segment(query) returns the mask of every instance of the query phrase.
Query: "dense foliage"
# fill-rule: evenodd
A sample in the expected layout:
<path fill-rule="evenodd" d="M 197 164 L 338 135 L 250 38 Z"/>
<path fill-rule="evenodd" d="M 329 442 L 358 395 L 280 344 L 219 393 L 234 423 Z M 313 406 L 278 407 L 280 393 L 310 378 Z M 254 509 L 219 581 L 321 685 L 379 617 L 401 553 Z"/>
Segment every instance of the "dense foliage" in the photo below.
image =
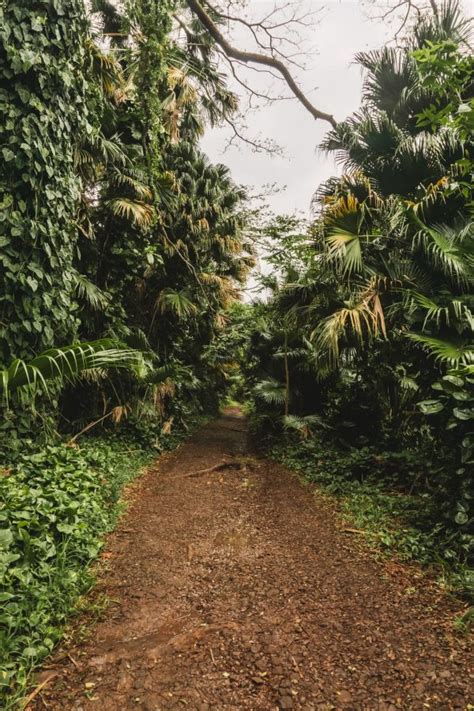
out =
<path fill-rule="evenodd" d="M 343 166 L 343 175 L 321 184 L 314 197 L 315 220 L 309 228 L 282 217 L 264 230 L 275 272 L 262 280 L 271 293 L 270 301 L 255 308 L 258 326 L 250 335 L 251 347 L 243 365 L 254 400 L 257 426 L 269 432 L 297 431 L 305 442 L 300 455 L 306 461 L 311 451 L 313 475 L 329 481 L 339 476 L 417 497 L 409 521 L 423 531 L 432 557 L 468 564 L 473 552 L 473 400 L 474 364 L 472 300 L 473 256 L 472 193 L 474 110 L 471 55 L 464 51 L 466 24 L 454 3 L 448 3 L 438 18 L 426 16 L 402 47 L 361 54 L 356 58 L 366 73 L 361 109 L 329 133 L 322 146 Z M 320 452 L 322 447 L 332 453 L 329 458 Z"/>
<path fill-rule="evenodd" d="M 74 167 L 74 144 L 70 137 L 90 133 L 93 129 L 86 102 L 86 82 L 82 69 L 86 58 L 85 33 L 85 15 L 82 0 L 51 0 L 41 3 L 30 1 L 0 5 L 0 140 L 2 160 L 0 178 L 1 241 L 0 270 L 2 281 L 0 313 L 0 362 L 4 364 L 14 357 L 24 357 L 50 346 L 69 342 L 76 335 L 78 307 L 74 299 L 73 262 L 77 253 L 78 234 L 74 224 L 79 195 L 80 183 Z"/>
<path fill-rule="evenodd" d="M 210 164 L 198 147 L 204 124 L 235 108 L 235 100 L 209 59 L 193 38 L 172 38 L 172 4 L 148 0 L 126 4 L 121 10 L 112 3 L 98 0 L 86 11 L 83 3 L 11 3 L 2 13 L 2 99 L 6 112 L 0 135 L 4 158 L 1 182 L 3 193 L 2 272 L 5 288 L 2 294 L 2 368 L 11 368 L 11 359 L 30 357 L 47 347 L 68 345 L 74 339 L 89 342 L 111 337 L 118 348 L 133 347 L 146 353 L 140 381 L 122 374 L 104 381 L 96 367 L 94 382 L 85 384 L 73 402 L 69 389 L 58 403 L 46 406 L 50 429 L 74 430 L 120 406 L 124 415 L 162 420 L 179 417 L 182 409 L 217 406 L 218 393 L 209 398 L 214 372 L 201 357 L 223 324 L 221 312 L 235 297 L 237 284 L 244 279 L 252 261 L 250 245 L 245 243 L 242 229 L 243 191 L 235 187 L 225 167 Z M 9 412 L 4 432 L 10 441 L 12 429 L 31 428 L 30 416 Z M 170 404 L 179 390 L 179 403 Z"/>
<path fill-rule="evenodd" d="M 61 444 L 51 444 L 37 451 L 32 442 L 24 441 L 24 450 L 11 459 L 8 469 L 3 469 L 0 478 L 0 498 L 2 502 L 0 513 L 0 577 L 2 581 L 0 626 L 0 657 L 1 683 L 5 690 L 21 690 L 30 669 L 51 650 L 63 633 L 64 625 L 77 606 L 78 597 L 92 586 L 94 576 L 86 569 L 102 549 L 104 533 L 110 531 L 123 507 L 120 501 L 122 489 L 160 449 L 171 449 L 183 436 L 184 430 L 161 437 L 159 447 L 151 448 L 146 440 L 141 443 L 130 429 L 126 434 L 87 440 L 80 448 Z"/>
<path fill-rule="evenodd" d="M 174 1 L 150 0 L 116 3 L 105 0 L 20 0 L 0 4 L 0 216 L 0 272 L 2 284 L 0 311 L 0 446 L 3 454 L 0 476 L 1 683 L 17 692 L 29 668 L 50 651 L 77 596 L 90 581 L 84 570 L 100 549 L 100 541 L 115 519 L 121 487 L 151 453 L 173 444 L 199 413 L 215 411 L 227 382 L 207 351 L 225 323 L 223 311 L 233 302 L 253 260 L 244 232 L 244 191 L 235 186 L 225 166 L 211 164 L 198 145 L 205 125 L 236 109 L 236 101 L 211 60 L 205 35 L 195 27 L 196 37 L 173 31 Z M 87 439 L 102 430 L 103 438 Z"/>

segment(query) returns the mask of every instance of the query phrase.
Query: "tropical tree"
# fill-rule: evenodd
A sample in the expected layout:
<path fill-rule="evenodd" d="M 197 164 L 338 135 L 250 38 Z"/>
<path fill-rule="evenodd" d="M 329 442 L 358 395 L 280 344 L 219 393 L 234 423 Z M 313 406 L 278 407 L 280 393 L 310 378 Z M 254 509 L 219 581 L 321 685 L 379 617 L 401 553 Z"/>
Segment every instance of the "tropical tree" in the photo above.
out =
<path fill-rule="evenodd" d="M 321 185 L 314 198 L 315 220 L 308 234 L 311 256 L 295 271 L 291 258 L 267 308 L 267 337 L 257 339 L 261 382 L 256 391 L 256 408 L 268 417 L 268 408 L 299 417 L 318 414 L 346 444 L 422 453 L 424 467 L 435 477 L 438 505 L 450 526 L 457 514 L 461 537 L 469 519 L 470 482 L 466 466 L 472 457 L 472 436 L 469 432 L 470 407 L 455 408 L 452 402 L 471 403 L 473 348 L 472 286 L 473 268 L 472 184 L 467 177 L 472 168 L 472 57 L 464 52 L 466 25 L 455 2 L 446 3 L 437 16 L 426 15 L 403 46 L 358 55 L 357 59 L 366 72 L 362 108 L 329 132 L 321 148 L 334 155 L 343 168 L 343 175 Z M 451 79 L 446 90 L 433 78 L 441 72 Z M 293 398 L 285 409 L 285 386 L 289 381 Z"/>

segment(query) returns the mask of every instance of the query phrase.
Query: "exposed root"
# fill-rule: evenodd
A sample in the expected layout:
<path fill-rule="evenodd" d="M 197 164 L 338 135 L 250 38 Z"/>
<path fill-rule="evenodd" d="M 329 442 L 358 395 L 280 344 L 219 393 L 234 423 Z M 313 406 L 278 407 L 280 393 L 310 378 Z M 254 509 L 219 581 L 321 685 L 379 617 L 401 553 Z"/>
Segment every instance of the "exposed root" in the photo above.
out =
<path fill-rule="evenodd" d="M 237 460 L 223 460 L 223 461 L 211 467 L 200 470 L 198 470 L 187 475 L 185 478 L 196 478 L 203 475 L 217 471 L 229 468 L 240 469 L 245 467 L 245 463 L 241 461 Z"/>

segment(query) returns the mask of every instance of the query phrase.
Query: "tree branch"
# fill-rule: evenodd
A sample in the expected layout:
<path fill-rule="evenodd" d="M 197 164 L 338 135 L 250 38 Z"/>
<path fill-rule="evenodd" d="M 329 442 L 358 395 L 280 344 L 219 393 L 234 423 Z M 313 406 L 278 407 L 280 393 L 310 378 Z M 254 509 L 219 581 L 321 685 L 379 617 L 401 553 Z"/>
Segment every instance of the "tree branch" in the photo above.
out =
<path fill-rule="evenodd" d="M 224 51 L 228 57 L 242 62 L 246 64 L 251 63 L 267 66 L 277 70 L 285 80 L 291 90 L 296 97 L 316 120 L 322 120 L 330 123 L 334 129 L 338 124 L 332 115 L 323 112 L 317 109 L 308 99 L 296 83 L 285 64 L 277 58 L 253 52 L 247 52 L 233 47 L 222 34 L 211 18 L 201 5 L 198 0 L 186 0 L 189 8 L 195 14 L 214 40 Z"/>
<path fill-rule="evenodd" d="M 433 12 L 436 18 L 438 19 L 439 17 L 439 12 L 437 4 L 435 0 L 430 0 L 430 4 Z"/>

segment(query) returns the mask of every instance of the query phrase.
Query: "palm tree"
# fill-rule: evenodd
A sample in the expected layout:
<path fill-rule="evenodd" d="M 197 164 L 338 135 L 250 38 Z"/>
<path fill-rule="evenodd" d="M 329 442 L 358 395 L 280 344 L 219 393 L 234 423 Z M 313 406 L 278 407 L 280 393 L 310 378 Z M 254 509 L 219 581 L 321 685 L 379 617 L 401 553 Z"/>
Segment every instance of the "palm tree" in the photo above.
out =
<path fill-rule="evenodd" d="M 286 278 L 274 293 L 269 309 L 272 350 L 276 353 L 283 345 L 276 340 L 283 320 L 291 316 L 297 328 L 290 344 L 292 350 L 311 344 L 299 359 L 289 360 L 292 391 L 306 393 L 298 407 L 299 414 L 318 412 L 330 396 L 333 421 L 354 421 L 354 412 L 362 412 L 354 432 L 365 422 L 367 434 L 396 431 L 394 422 L 408 421 L 406 413 L 414 411 L 416 399 L 428 396 L 433 383 L 450 368 L 473 361 L 472 326 L 473 231 L 468 208 L 473 195 L 462 181 L 463 165 L 472 147 L 468 134 L 449 124 L 444 126 L 426 124 L 425 112 L 440 101 L 424 80 L 415 52 L 427 40 L 457 41 L 465 26 L 455 27 L 455 3 L 447 3 L 438 19 L 427 18 L 405 46 L 359 55 L 358 60 L 367 71 L 362 109 L 329 133 L 321 147 L 335 156 L 344 169 L 342 177 L 332 178 L 320 187 L 313 200 L 316 218 L 308 236 L 313 240 L 313 254 L 299 274 L 288 267 Z M 272 377 L 282 385 L 285 375 L 272 364 L 262 341 L 263 381 Z M 307 383 L 302 362 L 320 382 L 319 391 Z"/>
<path fill-rule="evenodd" d="M 358 61 L 367 71 L 362 109 L 328 134 L 323 149 L 334 153 L 346 172 L 340 180 L 331 180 L 318 191 L 317 199 L 321 217 L 318 237 L 328 266 L 347 283 L 341 294 L 344 304 L 316 327 L 318 345 L 338 357 L 341 338 L 348 337 L 347 328 L 361 341 L 387 335 L 387 327 L 402 329 L 412 338 L 429 346 L 431 338 L 452 339 L 451 344 L 458 340 L 458 350 L 451 348 L 449 353 L 459 352 L 462 359 L 472 325 L 468 293 L 472 280 L 472 225 L 465 207 L 466 199 L 454 180 L 459 161 L 465 156 L 466 141 L 449 127 L 435 130 L 417 125 L 417 115 L 433 103 L 433 94 L 423 85 L 412 50 L 423 45 L 427 37 L 445 39 L 449 29 L 452 42 L 461 35 L 466 23 L 454 24 L 453 19 L 457 18 L 455 3 L 447 3 L 439 17 L 426 19 L 406 48 L 388 48 L 358 56 Z M 425 341 L 422 334 L 416 331 L 428 331 Z"/>

